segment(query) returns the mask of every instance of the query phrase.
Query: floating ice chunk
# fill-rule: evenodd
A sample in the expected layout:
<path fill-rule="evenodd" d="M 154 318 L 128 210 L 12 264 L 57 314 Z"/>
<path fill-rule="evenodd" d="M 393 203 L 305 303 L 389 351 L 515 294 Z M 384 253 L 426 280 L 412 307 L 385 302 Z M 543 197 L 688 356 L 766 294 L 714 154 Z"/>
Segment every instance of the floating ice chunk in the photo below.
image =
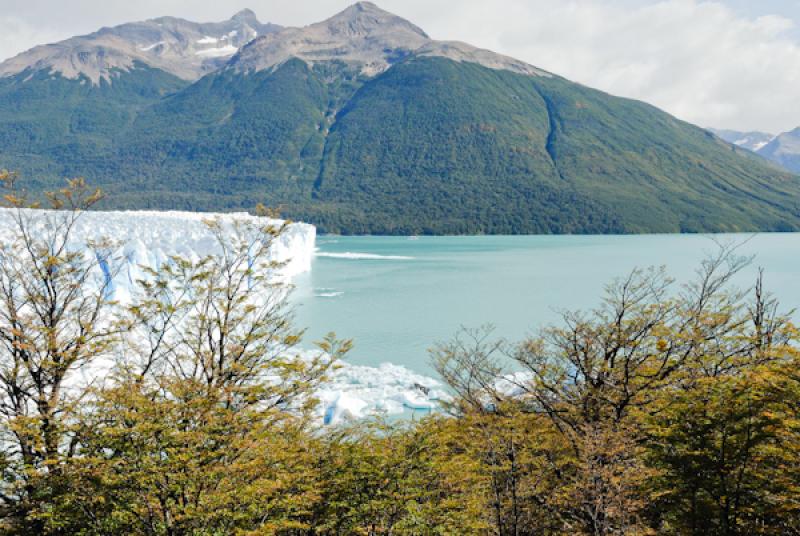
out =
<path fill-rule="evenodd" d="M 497 391 L 500 394 L 507 397 L 516 397 L 526 395 L 525 385 L 529 383 L 531 379 L 531 373 L 519 372 L 511 373 L 496 381 L 494 387 Z"/>
<path fill-rule="evenodd" d="M 403 404 L 394 400 L 388 399 L 378 400 L 375 406 L 376 411 L 380 413 L 384 413 L 388 415 L 393 415 L 402 414 L 405 410 Z"/>
<path fill-rule="evenodd" d="M 335 298 L 344 295 L 344 292 L 340 291 L 330 290 L 321 290 L 314 293 L 314 297 L 325 298 Z"/>
<path fill-rule="evenodd" d="M 340 392 L 336 398 L 328 404 L 325 410 L 323 424 L 328 425 L 363 418 L 365 409 L 369 406 L 368 402 L 348 392 Z"/>
<path fill-rule="evenodd" d="M 435 405 L 435 401 L 431 400 L 428 396 L 423 394 L 423 393 L 411 390 L 407 390 L 399 394 L 398 397 L 404 407 L 417 410 L 432 410 Z"/>
<path fill-rule="evenodd" d="M 377 367 L 359 366 L 344 363 L 332 374 L 328 382 L 316 393 L 320 403 L 319 411 L 322 422 L 327 425 L 335 425 L 350 419 L 364 418 L 377 415 L 397 416 L 418 411 L 427 413 L 438 409 L 440 401 L 449 399 L 440 382 L 433 378 L 418 374 L 405 367 L 386 363 Z"/>

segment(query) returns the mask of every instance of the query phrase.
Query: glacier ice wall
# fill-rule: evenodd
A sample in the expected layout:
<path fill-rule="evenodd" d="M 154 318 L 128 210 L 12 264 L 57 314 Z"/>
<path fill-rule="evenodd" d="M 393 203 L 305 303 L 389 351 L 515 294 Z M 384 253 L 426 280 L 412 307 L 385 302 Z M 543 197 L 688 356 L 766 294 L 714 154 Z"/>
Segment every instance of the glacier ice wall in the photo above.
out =
<path fill-rule="evenodd" d="M 73 247 L 84 249 L 89 242 L 107 238 L 119 243 L 113 255 L 118 265 L 112 284 L 113 299 L 124 302 L 129 299 L 136 281 L 144 277 L 143 267 L 156 268 L 172 256 L 179 255 L 195 261 L 218 252 L 219 245 L 213 233 L 204 222 L 218 216 L 223 223 L 238 220 L 256 221 L 256 217 L 244 213 L 220 214 L 181 212 L 126 211 L 84 212 L 75 222 Z M 357 366 L 344 363 L 333 372 L 329 381 L 315 394 L 321 403 L 318 409 L 321 424 L 332 425 L 377 414 L 396 415 L 434 411 L 447 396 L 438 380 L 417 374 L 402 366 L 385 363 L 377 367 Z M 273 245 L 271 259 L 286 263 L 279 276 L 289 279 L 310 269 L 315 252 L 316 230 L 314 226 L 301 223 L 292 223 Z M 0 208 L 0 241 L 12 239 L 13 234 L 13 212 Z M 49 217 L 58 216 L 52 212 L 24 210 L 23 214 L 36 226 L 45 226 Z M 81 371 L 82 382 L 92 381 L 108 372 L 101 367 Z M 105 275 L 98 272 L 97 277 L 101 278 Z"/>
<path fill-rule="evenodd" d="M 211 219 L 219 218 L 223 224 L 238 221 L 246 221 L 279 225 L 282 221 L 256 217 L 245 213 L 221 214 L 182 212 L 126 211 L 91 211 L 82 213 L 76 221 L 73 233 L 74 241 L 73 247 L 84 247 L 89 242 L 107 238 L 118 244 L 117 250 L 111 255 L 116 264 L 112 285 L 113 299 L 126 303 L 137 280 L 144 276 L 143 267 L 156 269 L 172 256 L 178 255 L 196 261 L 205 256 L 218 253 L 219 245 L 214 235 L 205 222 Z M 302 223 L 292 223 L 272 246 L 271 259 L 286 263 L 280 274 L 288 279 L 311 269 L 311 261 L 315 250 L 316 227 Z M 24 210 L 23 215 L 30 218 L 34 228 L 42 228 L 56 212 Z M 13 213 L 9 210 L 0 210 L 0 239 L 8 239 L 13 229 Z"/>

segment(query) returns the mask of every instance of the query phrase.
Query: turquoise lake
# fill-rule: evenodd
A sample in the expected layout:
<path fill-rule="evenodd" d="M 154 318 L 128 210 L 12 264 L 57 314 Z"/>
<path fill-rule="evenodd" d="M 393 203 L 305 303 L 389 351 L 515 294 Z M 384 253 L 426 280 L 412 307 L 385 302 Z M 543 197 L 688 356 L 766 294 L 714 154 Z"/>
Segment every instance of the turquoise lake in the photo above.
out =
<path fill-rule="evenodd" d="M 765 268 L 766 286 L 779 297 L 784 310 L 800 308 L 800 234 L 762 234 L 752 235 L 528 236 L 424 237 L 354 237 L 320 236 L 311 272 L 296 278 L 293 296 L 297 325 L 308 328 L 306 344 L 333 330 L 341 338 L 353 338 L 356 346 L 346 361 L 359 365 L 400 364 L 420 373 L 432 374 L 428 349 L 438 341 L 448 341 L 462 326 L 472 328 L 492 323 L 497 336 L 515 341 L 558 319 L 558 310 L 590 309 L 601 302 L 604 285 L 638 267 L 663 266 L 679 283 L 690 279 L 705 256 L 718 250 L 717 242 L 741 244 L 737 253 L 756 256 L 751 266 L 738 275 L 736 285 L 749 288 L 755 280 L 758 267 Z"/>

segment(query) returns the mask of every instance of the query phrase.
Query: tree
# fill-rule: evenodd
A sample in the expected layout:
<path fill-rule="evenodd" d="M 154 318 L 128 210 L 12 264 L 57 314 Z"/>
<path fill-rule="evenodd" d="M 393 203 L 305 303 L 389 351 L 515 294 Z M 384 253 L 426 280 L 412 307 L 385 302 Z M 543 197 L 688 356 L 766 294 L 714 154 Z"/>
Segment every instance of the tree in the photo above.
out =
<path fill-rule="evenodd" d="M 516 375 L 503 373 L 503 365 L 508 356 L 508 344 L 492 339 L 493 326 L 485 326 L 476 330 L 464 330 L 448 343 L 437 345 L 433 352 L 436 370 L 457 396 L 445 406 L 456 421 L 449 424 L 453 436 L 449 442 L 453 450 L 474 461 L 473 469 L 483 482 L 485 507 L 484 520 L 498 536 L 513 536 L 543 534 L 557 534 L 564 526 L 561 505 L 564 495 L 559 479 L 569 454 L 557 430 L 548 419 L 526 410 L 514 396 L 521 392 L 515 384 Z"/>
<path fill-rule="evenodd" d="M 721 247 L 719 253 L 703 262 L 696 280 L 676 292 L 672 290 L 673 283 L 662 270 L 638 271 L 608 287 L 605 303 L 590 319 L 581 314 L 567 313 L 563 316 L 564 327 L 546 329 L 542 336 L 525 342 L 516 351 L 513 359 L 526 370 L 525 381 L 518 382 L 532 411 L 546 414 L 570 444 L 576 460 L 577 487 L 581 497 L 574 512 L 576 530 L 589 534 L 624 534 L 644 532 L 642 488 L 652 474 L 643 459 L 641 428 L 638 424 L 639 415 L 649 412 L 658 396 L 691 380 L 695 371 L 710 367 L 724 368 L 737 361 L 759 353 L 759 342 L 748 335 L 741 293 L 728 288 L 730 281 L 750 260 L 736 255 L 734 247 Z M 759 328 L 770 328 L 764 322 Z"/>
<path fill-rule="evenodd" d="M 527 467 L 515 462 L 509 464 L 493 487 L 511 490 L 509 512 L 495 505 L 497 534 L 516 534 L 519 526 L 531 527 L 529 519 L 520 524 L 520 513 L 527 507 L 557 522 L 551 533 L 604 534 L 646 534 L 670 529 L 665 520 L 682 509 L 665 498 L 682 494 L 671 486 L 686 486 L 694 466 L 679 468 L 682 448 L 716 469 L 715 481 L 704 474 L 695 477 L 713 488 L 708 495 L 720 505 L 717 510 L 691 513 L 693 520 L 705 515 L 702 526 L 738 526 L 745 515 L 763 526 L 768 515 L 752 515 L 774 490 L 765 485 L 759 497 L 749 492 L 770 478 L 769 463 L 776 460 L 777 435 L 789 421 L 777 414 L 774 367 L 788 362 L 793 331 L 777 310 L 777 304 L 764 296 L 760 279 L 748 304 L 745 293 L 732 288 L 731 280 L 750 260 L 736 255 L 736 246 L 726 246 L 702 264 L 695 281 L 677 289 L 662 270 L 638 270 L 609 286 L 602 307 L 589 314 L 565 312 L 561 324 L 515 346 L 490 341 L 487 333 L 468 334 L 436 349 L 437 370 L 456 393 L 455 414 L 498 426 L 485 425 L 484 450 L 496 459 L 517 459 L 521 451 L 539 452 L 546 462 Z M 510 435 L 524 414 L 539 417 L 523 436 Z M 731 478 L 748 474 L 753 463 L 757 473 L 745 485 L 731 486 Z M 707 434 L 698 432 L 698 423 L 711 419 Z M 694 444 L 680 433 L 697 435 Z M 509 361 L 517 366 L 513 373 L 506 372 Z M 721 378 L 725 382 L 710 384 L 708 378 Z M 700 443 L 709 449 L 698 453 Z"/>
<path fill-rule="evenodd" d="M 483 534 L 488 526 L 482 520 L 484 484 L 474 460 L 452 449 L 457 439 L 454 423 L 432 417 L 418 423 L 392 424 L 377 422 L 356 425 L 333 432 L 324 440 L 319 459 L 319 487 L 321 494 L 313 519 L 311 534 L 413 535 L 420 534 L 458 535 L 465 534 Z"/>
<path fill-rule="evenodd" d="M 789 469 L 795 461 L 797 392 L 792 388 L 792 372 L 797 366 L 797 352 L 791 345 L 797 341 L 797 332 L 786 316 L 778 313 L 777 301 L 764 294 L 762 279 L 758 278 L 751 307 L 740 309 L 743 331 L 732 341 L 705 348 L 693 367 L 684 372 L 682 381 L 663 392 L 643 422 L 646 431 L 650 462 L 661 470 L 654 484 L 657 498 L 650 510 L 662 533 L 717 535 L 762 534 L 789 534 L 787 521 L 797 517 L 798 511 L 795 495 L 797 473 Z M 730 351 L 731 343 L 737 351 Z"/>
<path fill-rule="evenodd" d="M 0 249 L 0 429 L 3 452 L 3 484 L 0 490 L 0 508 L 6 518 L 24 519 L 39 494 L 47 492 L 48 479 L 62 470 L 64 462 L 74 456 L 77 444 L 73 428 L 76 409 L 84 400 L 87 388 L 75 378 L 78 370 L 108 356 L 118 337 L 118 329 L 106 316 L 111 305 L 107 298 L 108 280 L 104 271 L 113 271 L 110 242 L 82 244 L 75 234 L 75 226 L 83 211 L 92 207 L 102 198 L 99 191 L 89 189 L 82 179 L 69 180 L 63 189 L 47 194 L 49 210 L 31 210 L 40 206 L 30 202 L 18 186 L 18 176 L 4 171 L 0 176 L 6 191 L 3 200 L 5 207 L 0 214 L 7 226 Z"/>
<path fill-rule="evenodd" d="M 117 366 L 113 386 L 97 391 L 81 427 L 79 454 L 70 467 L 68 490 L 48 518 L 50 530 L 56 530 L 65 519 L 74 519 L 72 529 L 94 534 L 214 534 L 255 531 L 264 534 L 307 527 L 309 513 L 318 493 L 314 486 L 312 416 L 315 405 L 313 393 L 350 344 L 330 337 L 320 343 L 320 351 L 300 355 L 295 348 L 303 333 L 293 329 L 286 306 L 287 286 L 275 277 L 282 266 L 270 259 L 271 244 L 287 227 L 255 219 L 246 219 L 228 223 L 217 220 L 207 222 L 216 237 L 217 252 L 197 261 L 174 257 L 162 267 L 149 270 L 123 320 L 127 344 Z"/>

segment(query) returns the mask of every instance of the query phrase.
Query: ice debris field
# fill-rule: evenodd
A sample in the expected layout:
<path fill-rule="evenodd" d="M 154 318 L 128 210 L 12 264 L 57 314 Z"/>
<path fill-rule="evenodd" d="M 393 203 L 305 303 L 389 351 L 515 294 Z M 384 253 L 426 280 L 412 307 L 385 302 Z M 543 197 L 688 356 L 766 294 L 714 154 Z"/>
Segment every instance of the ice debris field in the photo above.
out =
<path fill-rule="evenodd" d="M 212 232 L 204 222 L 212 218 L 219 218 L 224 222 L 256 218 L 244 213 L 222 214 L 179 212 L 128 211 L 107 212 L 85 212 L 76 222 L 73 235 L 80 241 L 74 247 L 86 247 L 88 243 L 106 238 L 113 239 L 119 248 L 115 255 L 121 264 L 113 279 L 111 287 L 114 299 L 123 303 L 129 300 L 136 281 L 144 276 L 143 268 L 156 269 L 172 256 L 179 255 L 195 260 L 214 253 L 219 246 Z M 447 395 L 439 381 L 417 374 L 405 367 L 386 363 L 376 367 L 350 365 L 345 361 L 331 376 L 330 381 L 316 393 L 320 401 L 319 414 L 322 423 L 329 425 L 380 414 L 391 416 L 433 411 Z M 310 224 L 292 223 L 273 245 L 271 259 L 286 263 L 279 276 L 289 281 L 295 276 L 310 270 L 315 252 L 316 228 Z M 0 240 L 8 240 L 13 229 L 12 212 L 0 208 Z"/>

